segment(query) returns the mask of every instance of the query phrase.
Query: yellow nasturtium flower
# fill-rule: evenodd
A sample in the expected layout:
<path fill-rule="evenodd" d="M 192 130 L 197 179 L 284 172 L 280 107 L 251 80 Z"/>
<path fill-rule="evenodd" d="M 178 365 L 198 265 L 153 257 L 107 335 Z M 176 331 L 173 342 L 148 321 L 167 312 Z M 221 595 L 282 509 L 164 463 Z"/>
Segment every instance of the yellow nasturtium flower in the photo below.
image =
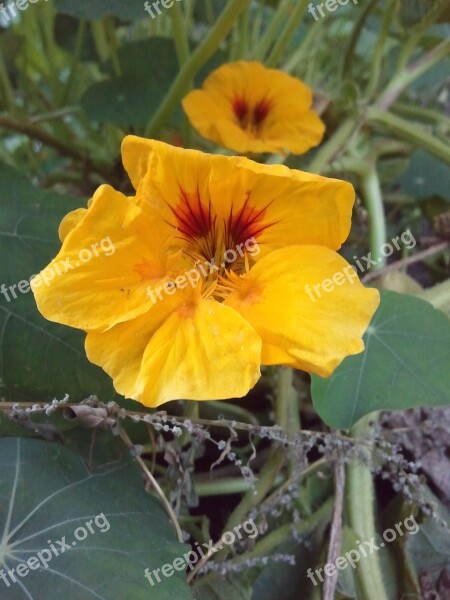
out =
<path fill-rule="evenodd" d="M 325 129 L 324 125 L 316 113 L 311 110 L 313 99 L 312 90 L 301 81 L 279 70 L 270 69 L 258 62 L 239 61 L 221 66 L 205 79 L 202 90 L 196 90 L 188 94 L 183 101 L 183 107 L 191 123 L 204 138 L 242 154 L 255 153 L 285 153 L 302 154 L 321 142 Z"/>
<path fill-rule="evenodd" d="M 86 208 L 67 215 L 59 229 L 63 242 L 59 254 L 32 284 L 39 310 L 48 319 L 87 331 L 86 355 L 112 377 L 117 392 L 152 407 L 174 399 L 204 400 L 243 397 L 258 381 L 261 365 L 282 364 L 328 376 L 345 357 L 363 351 L 362 336 L 380 300 L 377 290 L 363 288 L 351 267 L 336 252 L 349 233 L 354 193 L 351 184 L 273 165 L 262 165 L 241 157 L 227 157 L 176 148 L 163 143 L 130 136 L 123 141 L 123 161 L 137 194 L 129 198 L 106 185 L 99 188 Z M 96 246 L 97 252 L 90 260 L 80 260 L 86 250 Z M 336 281 L 335 289 L 326 291 L 325 281 Z M 67 272 L 56 273 L 61 264 L 72 265 Z M 321 296 L 311 295 L 315 285 Z"/>

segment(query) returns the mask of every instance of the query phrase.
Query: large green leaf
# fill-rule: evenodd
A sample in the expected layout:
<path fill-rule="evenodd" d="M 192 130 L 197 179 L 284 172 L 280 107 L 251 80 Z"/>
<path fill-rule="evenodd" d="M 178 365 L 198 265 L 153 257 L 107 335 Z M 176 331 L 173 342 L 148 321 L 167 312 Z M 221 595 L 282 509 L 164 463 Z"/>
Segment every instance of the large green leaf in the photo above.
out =
<path fill-rule="evenodd" d="M 220 578 L 216 578 L 209 584 L 195 586 L 193 590 L 196 600 L 251 600 L 252 591 L 250 586 L 243 582 L 239 576 L 235 576 L 226 578 L 220 575 Z"/>
<path fill-rule="evenodd" d="M 151 18 L 148 13 L 144 11 L 144 4 L 143 0 L 56 0 L 56 7 L 58 12 L 83 19 L 90 20 L 96 20 L 108 16 L 116 16 L 124 20 L 130 20 Z"/>
<path fill-rule="evenodd" d="M 409 194 L 415 198 L 422 199 L 437 196 L 450 201 L 449 187 L 450 179 L 448 165 L 423 150 L 417 150 L 412 155 L 408 170 L 401 177 L 399 182 L 402 188 Z"/>
<path fill-rule="evenodd" d="M 161 582 L 152 587 L 144 575 L 145 569 L 155 570 L 180 558 L 188 551 L 186 546 L 177 542 L 174 528 L 157 500 L 144 492 L 139 469 L 129 458 L 117 461 L 102 469 L 91 472 L 80 455 L 66 447 L 51 443 L 21 438 L 2 438 L 0 442 L 0 466 L 2 477 L 0 488 L 0 567 L 7 572 L 18 568 L 23 571 L 0 579 L 0 597 L 10 600 L 123 600 L 127 598 L 161 600 L 190 600 L 192 596 L 183 572 L 177 571 L 169 578 L 162 577 Z"/>
<path fill-rule="evenodd" d="M 364 337 L 366 347 L 364 353 L 345 359 L 330 378 L 324 379 L 317 376 L 312 377 L 312 393 L 314 405 L 320 416 L 328 425 L 339 428 L 349 428 L 366 414 L 379 410 L 392 410 L 423 406 L 450 405 L 450 322 L 444 314 L 425 302 L 412 297 L 392 292 L 383 292 L 381 305 Z"/>
<path fill-rule="evenodd" d="M 103 371 L 87 361 L 83 346 L 84 333 L 46 321 L 38 312 L 31 290 L 21 294 L 17 286 L 21 281 L 23 290 L 27 290 L 26 283 L 32 275 L 38 273 L 56 254 L 60 246 L 57 231 L 60 220 L 69 211 L 85 204 L 84 200 L 46 192 L 36 188 L 16 170 L 0 164 L 0 180 L 2 184 L 0 195 L 0 285 L 4 285 L 0 294 L 0 397 L 11 400 L 23 398 L 41 400 L 46 400 L 70 394 L 72 400 L 78 400 L 95 393 L 105 401 L 114 397 L 114 392 L 110 381 Z"/>
<path fill-rule="evenodd" d="M 178 63 L 173 40 L 162 38 L 152 38 L 147 40 L 131 43 L 124 46 L 119 50 L 119 60 L 123 74 L 119 77 L 113 75 L 111 65 L 107 65 L 107 69 L 111 72 L 111 78 L 95 84 L 87 90 L 81 101 L 82 106 L 91 119 L 101 123 L 112 122 L 126 127 L 131 126 L 138 127 L 145 126 L 162 101 L 178 70 Z"/>

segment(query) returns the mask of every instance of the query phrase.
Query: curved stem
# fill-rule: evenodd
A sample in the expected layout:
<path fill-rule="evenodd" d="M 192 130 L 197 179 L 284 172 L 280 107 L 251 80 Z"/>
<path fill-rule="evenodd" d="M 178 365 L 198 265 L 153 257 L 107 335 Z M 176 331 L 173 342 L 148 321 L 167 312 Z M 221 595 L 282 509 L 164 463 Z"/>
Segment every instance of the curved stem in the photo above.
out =
<path fill-rule="evenodd" d="M 398 4 L 397 0 L 391 0 L 389 5 L 384 12 L 381 28 L 378 37 L 374 53 L 371 62 L 371 73 L 369 82 L 367 86 L 366 94 L 366 98 L 372 98 L 376 91 L 378 86 L 381 74 L 381 68 L 385 50 L 385 44 L 387 36 L 388 36 L 393 16 Z"/>
<path fill-rule="evenodd" d="M 347 467 L 347 508 L 351 527 L 358 539 L 362 542 L 372 540 L 376 535 L 373 479 L 370 465 L 354 459 L 352 463 Z M 379 600 L 390 600 L 384 585 L 383 574 L 378 553 L 372 553 L 358 563 L 357 575 L 360 581 L 363 595 L 360 600 L 371 600 L 375 598 Z M 351 434 L 355 439 L 369 435 L 371 430 L 371 423 L 374 419 L 374 414 L 362 418 L 353 428 Z M 371 460 L 371 452 L 368 459 Z"/>
<path fill-rule="evenodd" d="M 337 130 L 325 144 L 319 148 L 314 158 L 308 167 L 309 172 L 320 174 L 327 164 L 331 162 L 335 156 L 344 145 L 355 130 L 357 123 L 356 118 L 349 118 L 343 122 Z"/>
<path fill-rule="evenodd" d="M 278 34 L 284 19 L 288 17 L 288 12 L 292 4 L 292 0 L 281 0 L 277 10 L 273 16 L 267 29 L 262 37 L 260 42 L 253 54 L 253 59 L 258 59 L 264 62 L 265 57 L 271 45 Z"/>
<path fill-rule="evenodd" d="M 347 467 L 347 507 L 351 527 L 361 541 L 373 539 L 376 535 L 373 476 L 371 470 L 371 464 L 373 457 L 373 443 L 370 439 L 372 430 L 372 423 L 377 420 L 378 414 L 364 416 L 351 430 L 351 437 L 355 439 L 368 438 L 367 464 L 356 458 Z M 385 264 L 385 259 L 380 250 L 386 239 L 386 227 L 380 181 L 377 172 L 375 162 L 366 168 L 361 174 L 361 185 L 370 220 L 370 247 L 373 259 L 377 264 L 374 269 L 382 268 Z M 361 584 L 363 595 L 362 600 L 370 600 L 374 597 L 378 600 L 389 600 L 384 584 L 383 575 L 378 553 L 374 553 L 369 555 L 358 564 L 358 574 Z"/>
<path fill-rule="evenodd" d="M 11 113 L 14 114 L 16 110 L 14 91 L 9 76 L 8 71 L 3 58 L 0 53 L 0 97 L 3 107 Z"/>
<path fill-rule="evenodd" d="M 386 241 L 387 234 L 380 180 L 374 163 L 365 169 L 365 171 L 361 176 L 361 185 L 365 203 L 369 214 L 370 226 L 370 249 L 373 260 L 377 262 L 375 269 L 384 268 L 386 260 L 381 252 L 381 248 Z"/>
<path fill-rule="evenodd" d="M 298 26 L 306 11 L 309 0 L 300 0 L 293 13 L 290 17 L 289 21 L 284 30 L 275 44 L 266 62 L 266 67 L 273 67 L 277 65 L 285 48 L 290 41 L 296 31 Z"/>
<path fill-rule="evenodd" d="M 188 31 L 187 31 L 183 13 L 179 3 L 175 2 L 170 11 L 170 15 L 172 22 L 173 35 L 175 43 L 178 60 L 180 67 L 186 62 L 189 56 L 189 52 Z"/>
<path fill-rule="evenodd" d="M 435 47 L 412 65 L 404 69 L 396 76 L 393 79 L 376 103 L 376 107 L 381 110 L 389 108 L 409 85 L 433 66 L 448 55 L 450 48 L 450 40 L 446 40 Z"/>
<path fill-rule="evenodd" d="M 178 104 L 188 88 L 190 82 L 202 67 L 214 53 L 219 45 L 226 37 L 231 30 L 236 20 L 239 16 L 248 6 L 250 0 L 230 0 L 214 26 L 212 28 L 207 36 L 190 57 L 184 64 L 162 103 L 149 124 L 146 133 L 147 137 L 154 137 L 163 126 Z"/>
<path fill-rule="evenodd" d="M 450 146 L 438 139 L 433 135 L 428 133 L 426 130 L 412 122 L 382 110 L 375 108 L 369 108 L 367 114 L 368 119 L 381 125 L 406 140 L 428 151 L 438 158 L 450 164 Z"/>
<path fill-rule="evenodd" d="M 143 460 L 138 454 L 134 458 L 141 468 L 151 484 L 163 505 L 175 528 L 179 542 L 184 543 L 183 535 L 176 516 L 168 500 L 163 491 Z M 120 430 L 120 436 L 128 448 L 132 448 L 133 445 L 128 435 L 122 427 Z"/>

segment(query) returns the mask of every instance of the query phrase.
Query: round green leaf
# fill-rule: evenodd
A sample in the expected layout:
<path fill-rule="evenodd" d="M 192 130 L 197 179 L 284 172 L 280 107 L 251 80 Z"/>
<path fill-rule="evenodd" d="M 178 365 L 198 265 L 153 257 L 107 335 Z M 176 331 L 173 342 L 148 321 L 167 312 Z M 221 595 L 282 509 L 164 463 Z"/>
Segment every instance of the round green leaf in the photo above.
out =
<path fill-rule="evenodd" d="M 106 401 L 116 396 L 110 380 L 103 371 L 88 361 L 83 348 L 84 333 L 46 321 L 37 310 L 33 295 L 27 284 L 31 276 L 38 273 L 57 253 L 60 246 L 57 233 L 59 223 L 66 213 L 85 204 L 85 200 L 42 191 L 36 188 L 16 170 L 0 164 L 0 178 L 2 185 L 0 196 L 0 256 L 4 257 L 0 262 L 0 398 L 10 400 L 26 399 L 45 400 L 70 394 L 73 401 L 95 394 Z"/>
<path fill-rule="evenodd" d="M 418 199 L 422 199 L 437 196 L 450 202 L 449 187 L 450 180 L 448 166 L 442 161 L 422 150 L 417 150 L 412 154 L 409 167 L 405 173 L 400 178 L 399 183 L 406 193 Z"/>
<path fill-rule="evenodd" d="M 112 74 L 110 79 L 95 84 L 87 90 L 80 102 L 90 119 L 101 123 L 110 122 L 125 126 L 141 127 L 146 125 L 164 98 L 178 70 L 178 63 L 174 44 L 172 40 L 161 38 L 152 38 L 124 45 L 118 52 L 120 65 L 123 75 L 119 77 Z M 107 65 L 107 70 L 112 70 L 111 65 Z"/>
<path fill-rule="evenodd" d="M 104 468 L 92 472 L 78 453 L 57 444 L 22 438 L 2 438 L 0 442 L 0 468 L 2 475 L 0 487 L 0 575 L 0 597 L 11 600 L 122 600 L 129 598 L 136 600 L 191 600 L 192 596 L 183 572 L 176 571 L 152 587 L 144 575 L 145 569 L 156 570 L 180 557 L 188 551 L 188 547 L 176 541 L 175 530 L 158 501 L 144 492 L 140 470 L 129 458 L 114 461 Z"/>
<path fill-rule="evenodd" d="M 312 395 L 315 408 L 323 420 L 330 426 L 346 429 L 352 427 L 361 417 L 374 411 L 406 409 L 413 407 L 450 405 L 450 322 L 445 314 L 435 309 L 429 304 L 413 297 L 392 292 L 383 292 L 381 305 L 365 335 L 365 352 L 346 358 L 329 379 L 312 376 Z"/>
<path fill-rule="evenodd" d="M 90 20 L 95 20 L 110 16 L 115 16 L 125 20 L 134 20 L 140 18 L 151 18 L 144 9 L 144 2 L 141 0 L 56 0 L 56 8 L 58 12 L 83 19 Z"/>

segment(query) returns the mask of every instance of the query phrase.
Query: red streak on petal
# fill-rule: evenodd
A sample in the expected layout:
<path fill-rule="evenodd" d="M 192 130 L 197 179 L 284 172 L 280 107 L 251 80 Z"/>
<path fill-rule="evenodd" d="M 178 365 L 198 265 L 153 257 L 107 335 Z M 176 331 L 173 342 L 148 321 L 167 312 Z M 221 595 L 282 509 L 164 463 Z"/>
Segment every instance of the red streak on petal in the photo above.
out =
<path fill-rule="evenodd" d="M 176 227 L 187 239 L 193 239 L 207 236 L 214 229 L 214 220 L 211 214 L 211 205 L 206 206 L 201 202 L 199 190 L 192 194 L 189 194 L 180 187 L 180 200 L 175 207 L 169 206 L 176 219 Z"/>
<path fill-rule="evenodd" d="M 239 243 L 244 243 L 249 240 L 258 236 L 274 224 L 264 220 L 267 210 L 271 203 L 261 209 L 256 208 L 249 203 L 251 192 L 249 192 L 239 212 L 233 215 L 233 208 L 231 208 L 229 217 L 225 225 L 228 248 L 232 248 Z"/>
<path fill-rule="evenodd" d="M 253 112 L 253 120 L 255 125 L 258 126 L 264 121 L 270 111 L 271 107 L 271 103 L 267 98 L 262 100 L 254 107 Z"/>
<path fill-rule="evenodd" d="M 252 107 L 249 104 L 245 99 L 237 97 L 233 100 L 233 110 L 242 128 L 247 129 L 259 129 L 268 115 L 273 105 L 271 100 L 264 98 L 258 102 Z"/>
<path fill-rule="evenodd" d="M 238 98 L 236 97 L 233 102 L 233 109 L 236 116 L 240 122 L 244 121 L 248 115 L 249 109 L 248 103 L 243 99 L 242 98 Z"/>

